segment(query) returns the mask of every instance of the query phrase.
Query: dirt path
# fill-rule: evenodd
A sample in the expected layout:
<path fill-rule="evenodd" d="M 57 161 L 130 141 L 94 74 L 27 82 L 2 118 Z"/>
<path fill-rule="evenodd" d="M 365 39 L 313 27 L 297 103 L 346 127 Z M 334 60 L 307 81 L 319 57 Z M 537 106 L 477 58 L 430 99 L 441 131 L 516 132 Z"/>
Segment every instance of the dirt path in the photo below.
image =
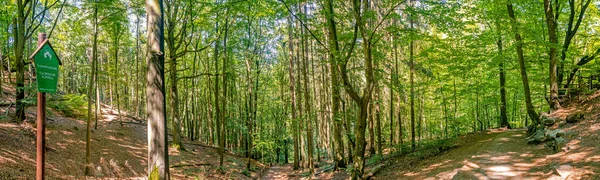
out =
<path fill-rule="evenodd" d="M 528 146 L 523 138 L 524 130 L 491 130 L 486 132 L 479 132 L 475 134 L 468 135 L 460 147 L 450 150 L 443 154 L 416 161 L 409 156 L 397 158 L 394 163 L 377 174 L 373 179 L 541 179 L 556 178 L 557 176 L 551 173 L 555 164 L 548 165 L 544 147 L 542 146 Z M 291 172 L 291 167 L 287 166 L 276 166 L 271 168 L 268 172 L 262 179 L 304 179 L 296 176 L 290 176 Z"/>
<path fill-rule="evenodd" d="M 523 137 L 525 133 L 524 130 L 494 130 L 481 135 L 476 135 L 462 146 L 451 150 L 441 155 L 432 157 L 413 164 L 402 163 L 402 158 L 397 159 L 393 165 L 383 170 L 373 179 L 564 179 L 554 173 L 554 169 L 558 166 L 565 164 L 574 163 L 573 161 L 561 161 L 560 157 L 567 153 L 563 152 L 556 154 L 544 148 L 543 145 L 527 145 Z M 572 176 L 567 179 L 579 176 L 575 173 L 584 174 L 588 166 L 573 164 L 574 168 Z"/>
<path fill-rule="evenodd" d="M 278 179 L 285 179 L 289 178 L 287 172 L 289 171 L 289 167 L 283 166 L 274 166 L 270 168 L 269 169 L 267 172 L 261 179 L 265 180 Z"/>

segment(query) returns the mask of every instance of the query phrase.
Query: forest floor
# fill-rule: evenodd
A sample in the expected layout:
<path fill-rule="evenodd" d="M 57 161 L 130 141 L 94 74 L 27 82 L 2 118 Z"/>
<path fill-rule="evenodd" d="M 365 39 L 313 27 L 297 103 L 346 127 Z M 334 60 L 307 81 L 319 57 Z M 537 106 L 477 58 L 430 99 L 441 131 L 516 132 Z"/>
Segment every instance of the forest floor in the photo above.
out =
<path fill-rule="evenodd" d="M 392 165 L 385 168 L 373 178 L 376 179 L 600 179 L 600 90 L 590 96 L 586 96 L 549 115 L 560 120 L 550 129 L 561 129 L 566 132 L 567 143 L 560 152 L 555 152 L 543 144 L 533 145 L 528 145 L 524 137 L 526 133 L 523 129 L 508 130 L 498 129 L 468 135 L 463 144 L 458 147 L 445 152 L 440 155 L 430 157 L 415 163 L 404 163 L 415 161 L 408 160 L 409 157 L 401 157 L 394 159 Z M 568 115 L 577 112 L 585 114 L 584 120 L 576 123 L 567 123 L 564 119 Z"/>
<path fill-rule="evenodd" d="M 555 152 L 544 144 L 528 145 L 525 139 L 525 129 L 494 129 L 468 134 L 460 137 L 454 143 L 454 147 L 444 151 L 429 153 L 434 155 L 422 155 L 428 152 L 416 152 L 404 155 L 392 157 L 380 162 L 366 166 L 365 172 L 369 172 L 377 166 L 386 165 L 383 169 L 375 174 L 371 179 L 494 179 L 600 179 L 600 91 L 589 96 L 585 96 L 562 108 L 549 115 L 561 120 L 551 129 L 561 129 L 566 132 L 567 143 L 560 152 Z M 262 179 L 309 179 L 306 172 L 300 170 L 293 170 L 291 165 L 270 167 Z M 329 172 L 315 174 L 311 179 L 349 179 L 346 171 Z M 565 123 L 564 118 L 569 115 L 578 112 L 585 114 L 585 119 L 577 123 Z M 321 168 L 317 168 L 315 172 L 322 172 Z"/>
<path fill-rule="evenodd" d="M 98 130 L 92 130 L 91 145 L 91 154 L 93 165 L 93 177 L 84 177 L 86 123 L 85 118 L 72 118 L 63 116 L 60 112 L 49 108 L 47 114 L 48 118 L 46 127 L 46 171 L 49 179 L 145 179 L 147 170 L 147 127 L 144 121 L 140 122 L 122 114 L 123 127 L 120 125 L 117 111 L 103 104 L 102 113 L 102 118 L 99 117 Z M 36 152 L 36 128 L 35 124 L 36 112 L 36 107 L 29 107 L 26 112 L 27 120 L 23 122 L 15 122 L 9 117 L 14 111 L 14 104 L 10 109 L 5 106 L 0 107 L 0 179 L 31 179 L 35 178 Z M 261 176 L 266 167 L 254 160 L 252 166 L 253 172 L 243 172 L 247 159 L 227 152 L 224 158 L 225 173 L 218 172 L 219 164 L 219 155 L 216 148 L 195 142 L 184 141 L 184 145 L 187 151 L 179 151 L 173 148 L 169 148 L 170 169 L 173 179 L 254 179 Z M 4 86 L 5 96 L 0 98 L 0 102 L 14 102 L 14 89 Z"/>

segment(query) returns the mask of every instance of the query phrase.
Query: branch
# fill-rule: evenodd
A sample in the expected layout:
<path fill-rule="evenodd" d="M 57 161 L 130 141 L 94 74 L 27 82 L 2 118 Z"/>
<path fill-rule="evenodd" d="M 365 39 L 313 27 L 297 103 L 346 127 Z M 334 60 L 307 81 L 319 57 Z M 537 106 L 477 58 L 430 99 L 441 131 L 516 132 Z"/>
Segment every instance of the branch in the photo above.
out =
<path fill-rule="evenodd" d="M 360 102 L 361 100 L 362 99 L 354 89 L 349 80 L 347 73 L 347 64 L 355 46 L 357 37 L 358 35 L 358 25 L 355 24 L 354 29 L 352 45 L 346 56 L 342 60 L 341 66 L 338 66 L 338 70 L 339 70 L 343 80 L 344 86 L 349 95 L 357 102 Z"/>
<path fill-rule="evenodd" d="M 187 48 L 183 51 L 176 54 L 175 57 L 175 58 L 179 58 L 183 56 L 187 53 L 194 52 L 200 52 L 208 48 L 212 43 L 218 39 L 218 37 L 214 39 L 209 43 L 203 47 L 199 49 L 191 50 L 187 50 Z"/>
<path fill-rule="evenodd" d="M 29 26 L 25 32 L 25 37 L 26 39 L 30 38 L 33 34 L 41 25 L 43 21 L 46 11 L 58 3 L 58 1 L 55 1 L 53 4 L 48 6 L 46 1 L 46 3 L 43 5 L 45 6 L 41 13 L 37 15 L 35 15 L 33 19 L 36 19 L 41 16 L 41 17 L 37 25 L 35 25 L 35 27 L 32 25 Z"/>
<path fill-rule="evenodd" d="M 319 44 L 320 45 L 328 52 L 330 52 L 330 51 L 327 47 L 327 46 L 322 43 L 314 34 L 304 23 L 298 16 L 291 11 L 291 10 L 283 0 L 279 0 L 286 8 L 291 15 L 296 19 L 299 21 L 303 28 L 307 30 L 310 34 Z"/>
<path fill-rule="evenodd" d="M 407 1 L 405 0 L 399 2 L 391 8 L 388 11 L 379 22 L 375 28 L 372 32 L 370 36 L 369 35 L 369 39 L 372 39 L 374 35 L 377 30 L 391 13 L 395 9 L 401 4 Z M 379 39 L 375 41 L 376 43 L 379 40 Z M 371 43 L 374 44 L 375 44 L 375 43 Z"/>
<path fill-rule="evenodd" d="M 186 79 L 190 79 L 197 78 L 203 76 L 221 76 L 222 74 L 206 73 L 200 73 L 202 74 L 192 75 L 194 76 L 190 76 L 180 77 L 176 79 L 178 80 Z"/>
<path fill-rule="evenodd" d="M 60 8 L 56 18 L 50 31 L 47 37 L 47 39 L 50 39 L 51 35 L 52 35 L 53 31 L 54 30 L 62 12 L 63 8 L 66 3 L 66 0 L 63 0 L 63 2 Z"/>

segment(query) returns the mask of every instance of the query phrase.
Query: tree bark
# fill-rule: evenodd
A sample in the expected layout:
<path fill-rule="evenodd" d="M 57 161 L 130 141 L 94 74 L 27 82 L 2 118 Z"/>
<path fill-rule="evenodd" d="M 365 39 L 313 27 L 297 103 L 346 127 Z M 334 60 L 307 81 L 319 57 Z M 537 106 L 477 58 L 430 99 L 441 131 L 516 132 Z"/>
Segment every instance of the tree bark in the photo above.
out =
<path fill-rule="evenodd" d="M 313 144 L 312 123 L 313 119 L 311 106 L 310 103 L 310 94 L 309 87 L 310 81 L 308 77 L 308 62 L 307 41 L 304 35 L 305 31 L 301 31 L 303 32 L 302 40 L 303 48 L 302 46 L 303 56 L 302 71 L 304 82 L 303 80 L 304 92 L 304 104 L 306 112 L 305 117 L 306 115 L 305 122 L 306 126 L 307 150 L 307 161 L 311 176 L 314 174 L 313 157 Z M 304 5 L 304 11 L 306 11 L 306 5 Z"/>
<path fill-rule="evenodd" d="M 532 104 L 528 79 L 526 70 L 524 57 L 523 52 L 523 44 L 521 36 L 518 29 L 518 25 L 514 13 L 512 2 L 509 0 L 507 6 L 508 14 L 510 18 L 513 32 L 515 35 L 515 39 L 517 44 L 516 49 L 517 49 L 518 61 L 520 68 L 521 77 L 524 88 L 524 92 L 526 104 L 527 113 L 532 120 L 537 124 L 540 124 L 539 115 L 534 109 Z"/>
<path fill-rule="evenodd" d="M 410 62 L 410 107 L 411 129 L 411 148 L 413 152 L 416 149 L 415 134 L 415 119 L 414 100 L 415 96 L 414 87 L 414 41 L 411 33 L 410 40 L 410 56 L 409 54 Z M 411 12 L 409 16 L 410 26 L 411 31 L 414 27 L 414 24 L 413 15 Z M 409 6 L 413 6 L 412 0 L 409 0 Z"/>
<path fill-rule="evenodd" d="M 343 118 L 339 111 L 340 109 L 340 103 L 341 99 L 340 94 L 340 86 L 338 74 L 337 65 L 338 60 L 336 55 L 340 53 L 339 49 L 339 45 L 337 35 L 336 25 L 333 7 L 333 0 L 327 0 L 327 12 L 329 44 L 329 49 L 333 51 L 329 53 L 330 73 L 330 82 L 332 89 L 331 95 L 333 128 L 333 135 L 335 151 L 334 164 L 334 170 L 338 170 L 346 167 L 346 163 L 344 160 L 344 146 L 342 136 L 342 124 Z"/>
<path fill-rule="evenodd" d="M 289 58 L 289 62 L 290 64 L 289 69 L 290 89 L 292 116 L 293 135 L 294 139 L 293 138 L 294 144 L 293 142 L 294 150 L 294 165 L 293 169 L 296 170 L 299 168 L 299 149 L 298 128 L 296 106 L 296 92 L 295 87 L 294 62 L 294 57 L 293 53 L 294 49 L 293 42 L 293 23 L 291 15 L 287 17 L 288 23 L 288 36 Z"/>
<path fill-rule="evenodd" d="M 554 46 L 558 43 L 558 39 L 556 35 L 556 20 L 554 19 L 554 15 L 552 6 L 549 0 L 544 0 L 544 6 L 546 22 L 548 29 L 548 34 L 550 42 L 549 53 L 549 66 L 550 88 L 550 98 L 549 100 L 550 104 L 550 108 L 553 110 L 560 108 L 560 103 L 558 97 L 557 71 L 557 64 L 556 66 L 557 60 L 556 61 L 557 48 Z"/>
<path fill-rule="evenodd" d="M 147 98 L 148 136 L 148 177 L 155 169 L 158 171 L 159 179 L 170 179 L 168 153 L 168 148 L 167 127 L 165 109 L 165 95 L 164 72 L 164 22 L 163 5 L 162 0 L 146 0 L 148 44 L 147 56 L 146 60 L 147 66 Z"/>
<path fill-rule="evenodd" d="M 92 94 L 94 87 L 94 82 L 95 78 L 94 74 L 96 74 L 95 69 L 97 58 L 97 47 L 98 25 L 98 8 L 97 1 L 94 1 L 94 21 L 93 26 L 94 26 L 92 54 L 91 64 L 90 69 L 91 73 L 89 75 L 88 98 L 88 105 L 86 133 L 86 163 L 84 171 L 84 175 L 92 175 L 91 152 L 91 135 L 92 101 Z"/>
<path fill-rule="evenodd" d="M 501 28 L 500 23 L 497 19 L 496 21 L 497 37 L 498 38 L 497 43 L 499 58 L 499 73 L 500 93 L 501 97 L 500 112 L 500 126 L 503 127 L 507 127 L 508 129 L 512 129 L 508 121 L 507 114 L 507 110 L 506 89 L 506 81 L 504 69 L 504 64 L 503 47 L 502 43 Z"/>

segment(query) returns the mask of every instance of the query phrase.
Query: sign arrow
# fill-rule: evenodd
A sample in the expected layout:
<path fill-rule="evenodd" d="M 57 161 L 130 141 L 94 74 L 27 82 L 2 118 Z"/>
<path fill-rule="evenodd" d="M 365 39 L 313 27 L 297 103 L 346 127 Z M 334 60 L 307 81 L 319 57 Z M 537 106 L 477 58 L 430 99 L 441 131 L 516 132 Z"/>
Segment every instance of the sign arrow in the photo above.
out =
<path fill-rule="evenodd" d="M 44 56 L 45 58 L 49 59 L 53 58 L 52 57 L 49 51 L 45 51 Z"/>

